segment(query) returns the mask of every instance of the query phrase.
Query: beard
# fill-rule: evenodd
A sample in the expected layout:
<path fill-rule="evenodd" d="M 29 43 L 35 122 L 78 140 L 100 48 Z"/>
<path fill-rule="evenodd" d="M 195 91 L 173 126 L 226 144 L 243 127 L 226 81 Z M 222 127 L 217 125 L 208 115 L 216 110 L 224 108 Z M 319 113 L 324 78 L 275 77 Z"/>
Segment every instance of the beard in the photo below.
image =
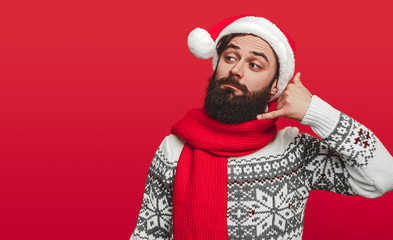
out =
<path fill-rule="evenodd" d="M 205 108 L 208 115 L 217 120 L 226 123 L 233 124 L 240 123 L 252 120 L 255 120 L 257 115 L 265 112 L 270 99 L 270 94 L 273 81 L 266 87 L 260 91 L 250 92 L 246 86 L 240 83 L 237 77 L 231 76 L 215 80 L 215 73 L 209 80 L 209 84 L 207 88 L 207 93 L 205 99 Z M 222 86 L 225 84 L 229 84 L 236 87 L 244 93 L 238 97 L 235 93 L 235 90 L 226 86 Z"/>

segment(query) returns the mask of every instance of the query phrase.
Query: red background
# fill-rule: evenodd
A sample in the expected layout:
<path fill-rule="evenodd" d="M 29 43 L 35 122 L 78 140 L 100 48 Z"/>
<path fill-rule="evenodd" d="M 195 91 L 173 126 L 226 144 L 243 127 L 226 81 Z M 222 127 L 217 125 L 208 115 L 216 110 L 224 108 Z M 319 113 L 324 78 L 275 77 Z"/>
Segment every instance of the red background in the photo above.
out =
<path fill-rule="evenodd" d="M 188 51 L 186 41 L 189 32 L 196 27 L 207 28 L 225 18 L 238 14 L 249 13 L 266 17 L 285 30 L 297 42 L 296 57 L 297 70 L 302 72 L 302 82 L 312 92 L 373 130 L 392 154 L 393 150 L 391 113 L 393 46 L 392 15 L 393 1 L 310 1 L 180 1 L 97 1 L 1 0 L 0 5 L 0 239 L 128 239 L 135 225 L 142 199 L 148 168 L 156 149 L 173 124 L 191 108 L 202 106 L 207 79 L 212 74 L 211 61 L 196 60 Z M 377 199 L 366 199 L 359 197 L 347 197 L 320 191 L 311 194 L 306 210 L 304 239 L 393 239 L 391 224 L 393 192 Z M 292 121 L 280 120 L 280 125 L 300 125 Z M 300 126 L 302 130 L 310 132 L 309 128 Z"/>

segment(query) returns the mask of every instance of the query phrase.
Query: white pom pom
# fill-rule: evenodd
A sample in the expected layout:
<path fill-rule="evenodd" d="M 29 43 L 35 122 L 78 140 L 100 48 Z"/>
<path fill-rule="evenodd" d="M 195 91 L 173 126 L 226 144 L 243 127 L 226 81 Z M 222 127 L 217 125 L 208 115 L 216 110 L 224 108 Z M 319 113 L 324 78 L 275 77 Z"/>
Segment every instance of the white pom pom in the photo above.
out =
<path fill-rule="evenodd" d="M 191 53 L 196 57 L 202 59 L 208 59 L 212 57 L 213 57 L 215 49 L 215 43 L 208 32 L 204 29 L 198 28 L 196 28 L 189 34 L 188 39 L 188 47 Z"/>

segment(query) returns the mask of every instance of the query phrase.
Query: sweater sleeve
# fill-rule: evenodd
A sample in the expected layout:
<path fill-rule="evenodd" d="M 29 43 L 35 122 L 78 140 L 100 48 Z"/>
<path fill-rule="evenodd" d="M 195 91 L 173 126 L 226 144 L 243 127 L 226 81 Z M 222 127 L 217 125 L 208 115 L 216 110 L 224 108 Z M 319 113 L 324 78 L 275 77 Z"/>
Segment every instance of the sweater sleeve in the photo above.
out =
<path fill-rule="evenodd" d="M 309 108 L 305 116 L 302 121 L 302 124 L 310 125 L 313 130 L 322 140 L 310 137 L 306 150 L 305 158 L 306 172 L 308 172 L 308 179 L 312 189 L 326 190 L 348 195 L 358 195 L 369 198 L 375 198 L 381 196 L 385 193 L 393 190 L 393 158 L 375 135 L 367 128 L 355 120 L 334 108 L 322 100 L 318 97 L 314 95 Z"/>
<path fill-rule="evenodd" d="M 178 160 L 183 144 L 177 136 L 173 135 L 168 135 L 163 141 L 156 152 L 149 169 L 141 208 L 138 217 L 135 229 L 130 238 L 130 240 L 164 240 L 173 239 L 172 226 L 172 199 L 173 183 L 177 160 Z"/>

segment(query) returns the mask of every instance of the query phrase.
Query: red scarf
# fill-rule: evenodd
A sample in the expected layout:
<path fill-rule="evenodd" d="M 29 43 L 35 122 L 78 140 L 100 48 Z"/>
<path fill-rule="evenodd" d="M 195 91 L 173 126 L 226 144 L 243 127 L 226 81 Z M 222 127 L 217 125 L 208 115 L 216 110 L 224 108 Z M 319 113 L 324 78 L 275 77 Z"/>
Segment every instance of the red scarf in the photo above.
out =
<path fill-rule="evenodd" d="M 262 148 L 274 139 L 277 132 L 276 120 L 254 120 L 238 124 L 226 124 L 211 118 L 207 115 L 204 108 L 200 109 L 194 109 L 187 113 L 184 118 L 174 125 L 171 132 L 177 135 L 186 142 L 181 153 L 176 170 L 173 193 L 173 232 L 175 240 L 181 240 L 228 239 L 227 224 L 227 183 L 228 179 L 227 166 L 227 158 L 231 156 L 241 156 L 250 154 Z M 275 109 L 275 104 L 270 104 L 269 111 Z"/>

